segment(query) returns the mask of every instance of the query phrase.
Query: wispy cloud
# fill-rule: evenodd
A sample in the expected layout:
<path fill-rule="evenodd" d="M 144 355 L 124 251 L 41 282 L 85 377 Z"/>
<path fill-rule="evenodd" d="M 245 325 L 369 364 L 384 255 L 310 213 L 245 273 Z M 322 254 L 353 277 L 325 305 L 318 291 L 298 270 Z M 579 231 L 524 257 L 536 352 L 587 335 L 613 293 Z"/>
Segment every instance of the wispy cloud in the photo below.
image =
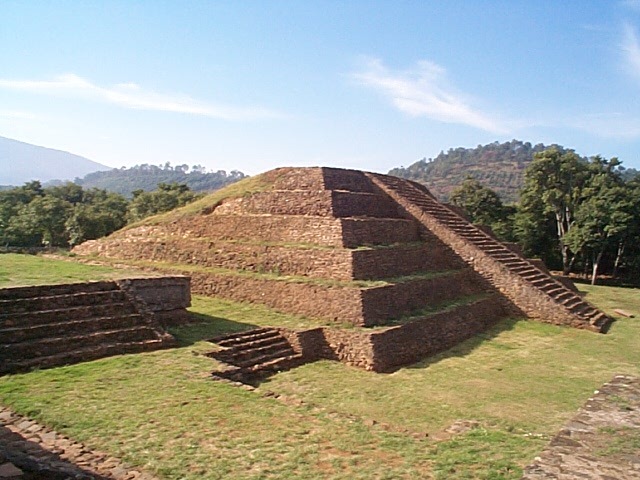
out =
<path fill-rule="evenodd" d="M 211 104 L 194 99 L 187 95 L 175 94 L 165 94 L 146 90 L 134 83 L 123 83 L 105 87 L 97 85 L 75 74 L 66 74 L 55 77 L 51 80 L 22 80 L 0 79 L 0 89 L 4 89 L 29 92 L 53 96 L 61 96 L 109 103 L 130 109 L 179 113 L 229 120 L 252 120 L 266 118 L 276 118 L 284 116 L 272 110 L 258 107 L 234 107 Z"/>
<path fill-rule="evenodd" d="M 626 140 L 631 140 L 640 137 L 640 118 L 633 118 L 626 114 L 620 113 L 603 113 L 599 114 L 591 114 L 579 116 L 575 116 L 565 121 L 564 126 L 581 130 L 597 136 L 603 138 Z"/>
<path fill-rule="evenodd" d="M 0 110 L 0 119 L 21 120 L 37 120 L 41 118 L 39 115 L 34 114 L 30 112 L 23 111 L 9 110 Z"/>
<path fill-rule="evenodd" d="M 635 30 L 629 24 L 625 24 L 624 26 L 622 47 L 625 63 L 628 70 L 631 74 L 640 80 L 640 43 Z"/>
<path fill-rule="evenodd" d="M 623 0 L 619 3 L 624 7 L 629 8 L 631 9 L 640 11 L 640 0 Z"/>
<path fill-rule="evenodd" d="M 507 133 L 505 128 L 492 119 L 468 105 L 463 96 L 450 87 L 444 68 L 430 61 L 419 61 L 413 69 L 400 71 L 393 71 L 388 68 L 378 59 L 367 59 L 362 71 L 351 74 L 351 78 L 360 84 L 377 90 L 389 98 L 392 103 L 398 110 L 413 116 L 422 116 L 448 123 L 453 123 L 471 126 L 493 133 L 502 134 Z"/>

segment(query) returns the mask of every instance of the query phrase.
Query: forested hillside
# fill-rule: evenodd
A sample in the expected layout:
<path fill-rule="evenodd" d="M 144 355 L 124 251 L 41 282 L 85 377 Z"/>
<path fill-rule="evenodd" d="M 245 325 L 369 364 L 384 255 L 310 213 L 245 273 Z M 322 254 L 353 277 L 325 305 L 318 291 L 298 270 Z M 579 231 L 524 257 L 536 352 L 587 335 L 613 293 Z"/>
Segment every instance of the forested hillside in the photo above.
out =
<path fill-rule="evenodd" d="M 448 200 L 452 191 L 468 177 L 476 179 L 483 185 L 497 192 L 504 203 L 513 203 L 517 201 L 520 188 L 523 186 L 524 172 L 533 159 L 534 155 L 552 147 L 564 154 L 569 149 L 556 145 L 546 146 L 540 143 L 534 146 L 529 142 L 513 140 L 503 143 L 496 142 L 471 149 L 461 147 L 442 152 L 435 158 L 423 159 L 405 168 L 393 168 L 389 174 L 417 181 L 424 184 L 441 200 Z M 630 179 L 639 173 L 633 169 L 628 169 L 625 173 L 625 179 Z"/>
<path fill-rule="evenodd" d="M 74 183 L 86 188 L 97 188 L 131 197 L 134 191 L 140 190 L 147 191 L 154 191 L 160 184 L 180 184 L 187 185 L 191 191 L 198 192 L 213 191 L 244 178 L 245 174 L 236 170 L 229 172 L 222 170 L 214 172 L 207 172 L 205 168 L 198 165 L 191 167 L 185 164 L 174 166 L 167 162 L 164 166 L 160 166 L 145 164 L 127 168 L 114 169 L 107 171 L 102 171 L 91 173 L 80 179 L 75 179 Z"/>

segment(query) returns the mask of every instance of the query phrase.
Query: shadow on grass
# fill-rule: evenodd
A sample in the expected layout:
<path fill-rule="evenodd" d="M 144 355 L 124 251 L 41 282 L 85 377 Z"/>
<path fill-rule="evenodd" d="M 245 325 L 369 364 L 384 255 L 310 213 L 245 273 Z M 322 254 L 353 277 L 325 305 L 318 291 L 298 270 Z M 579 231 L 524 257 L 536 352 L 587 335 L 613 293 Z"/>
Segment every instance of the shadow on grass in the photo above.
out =
<path fill-rule="evenodd" d="M 481 332 L 458 344 L 448 349 L 435 354 L 430 357 L 413 364 L 398 368 L 397 370 L 402 369 L 425 369 L 446 359 L 451 358 L 463 357 L 468 355 L 482 345 L 498 336 L 502 333 L 513 329 L 518 322 L 528 321 L 523 318 L 507 318 L 501 320 L 485 331 Z"/>
<path fill-rule="evenodd" d="M 208 340 L 217 336 L 257 328 L 257 325 L 239 322 L 224 318 L 190 312 L 190 316 L 191 320 L 189 324 L 169 328 L 171 334 L 175 337 L 180 347 L 189 346 L 197 342 Z"/>

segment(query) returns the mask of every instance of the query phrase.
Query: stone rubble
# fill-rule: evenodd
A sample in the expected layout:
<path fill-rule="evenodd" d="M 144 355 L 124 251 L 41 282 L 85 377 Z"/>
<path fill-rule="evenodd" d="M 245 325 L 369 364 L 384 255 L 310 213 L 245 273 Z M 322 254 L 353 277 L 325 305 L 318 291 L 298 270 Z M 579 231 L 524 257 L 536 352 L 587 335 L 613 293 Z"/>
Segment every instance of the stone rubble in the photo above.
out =
<path fill-rule="evenodd" d="M 157 478 L 145 473 L 131 468 L 105 453 L 90 450 L 83 445 L 12 411 L 5 407 L 0 406 L 0 479 L 27 480 L 153 480 Z"/>
<path fill-rule="evenodd" d="M 576 480 L 580 479 L 601 480 L 623 480 L 640 479 L 640 378 L 623 375 L 618 375 L 595 392 L 578 413 L 551 441 L 546 450 L 530 465 L 525 468 L 522 480 Z"/>

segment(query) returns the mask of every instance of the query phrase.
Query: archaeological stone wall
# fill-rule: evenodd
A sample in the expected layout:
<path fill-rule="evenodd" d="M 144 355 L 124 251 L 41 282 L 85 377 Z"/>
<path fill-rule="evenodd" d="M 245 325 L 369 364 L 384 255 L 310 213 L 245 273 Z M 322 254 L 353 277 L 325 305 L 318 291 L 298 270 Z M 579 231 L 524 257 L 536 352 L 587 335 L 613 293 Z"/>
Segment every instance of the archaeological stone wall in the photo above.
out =
<path fill-rule="evenodd" d="M 367 370 L 379 372 L 390 372 L 404 365 L 410 364 L 448 349 L 490 327 L 508 314 L 500 297 L 495 295 L 470 304 L 458 307 L 454 310 L 425 317 L 397 326 L 372 329 L 343 329 L 328 327 L 317 328 L 303 331 L 295 331 L 288 329 L 279 329 L 291 344 L 296 352 L 302 354 L 306 362 L 310 362 L 322 359 L 336 360 L 346 364 Z"/>
<path fill-rule="evenodd" d="M 362 304 L 367 326 L 383 325 L 392 319 L 398 318 L 429 306 L 441 305 L 455 299 L 477 294 L 485 293 L 492 289 L 476 274 L 470 268 L 431 278 L 421 278 L 411 281 L 372 288 L 362 289 Z"/>
<path fill-rule="evenodd" d="M 285 190 L 281 191 L 271 191 L 255 193 L 247 197 L 234 198 L 222 201 L 213 211 L 212 215 L 296 215 L 330 217 L 360 217 L 401 218 L 397 206 L 389 197 L 369 193 L 325 190 L 316 191 L 292 190 Z"/>
<path fill-rule="evenodd" d="M 117 281 L 121 288 L 127 288 L 136 298 L 144 303 L 147 307 L 163 325 L 178 325 L 184 323 L 188 318 L 187 308 L 191 305 L 191 299 L 190 276 L 166 276 L 165 277 L 135 278 L 125 279 Z"/>
<path fill-rule="evenodd" d="M 323 167 L 321 173 L 323 178 L 324 188 L 330 190 L 369 193 L 378 193 L 366 176 L 362 171 L 340 169 L 338 168 L 331 168 Z"/>

